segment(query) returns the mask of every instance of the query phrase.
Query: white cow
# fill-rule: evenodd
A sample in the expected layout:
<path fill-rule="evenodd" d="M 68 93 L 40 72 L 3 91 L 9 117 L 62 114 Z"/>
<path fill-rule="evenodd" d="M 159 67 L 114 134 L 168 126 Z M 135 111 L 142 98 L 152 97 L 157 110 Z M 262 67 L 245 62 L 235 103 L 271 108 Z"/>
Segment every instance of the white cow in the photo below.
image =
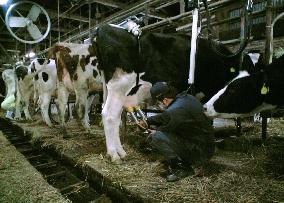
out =
<path fill-rule="evenodd" d="M 54 60 L 50 59 L 44 60 L 46 59 L 34 59 L 30 65 L 30 69 L 38 71 L 44 69 L 45 69 L 37 75 L 35 77 L 34 82 L 34 86 L 35 94 L 34 99 L 37 100 L 37 103 L 40 107 L 43 120 L 47 125 L 51 127 L 52 125 L 48 112 L 51 99 L 51 97 L 55 95 L 57 76 L 56 65 Z"/>
<path fill-rule="evenodd" d="M 4 100 L 1 104 L 1 108 L 7 111 L 6 117 L 12 118 L 11 115 L 11 113 L 15 110 L 16 96 L 15 98 L 16 90 L 16 76 L 13 70 L 11 69 L 7 69 L 2 72 L 2 77 L 6 87 L 6 96 Z"/>

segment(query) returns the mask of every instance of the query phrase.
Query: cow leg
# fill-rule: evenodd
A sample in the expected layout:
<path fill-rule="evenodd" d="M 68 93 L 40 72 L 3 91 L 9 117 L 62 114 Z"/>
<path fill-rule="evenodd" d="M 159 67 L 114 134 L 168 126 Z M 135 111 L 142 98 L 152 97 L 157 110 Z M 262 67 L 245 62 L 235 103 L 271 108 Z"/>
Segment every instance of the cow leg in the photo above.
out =
<path fill-rule="evenodd" d="M 51 127 L 52 127 L 52 124 L 48 113 L 49 109 L 49 106 L 51 98 L 51 94 L 47 93 L 43 93 L 41 96 L 41 103 L 40 108 L 41 106 L 41 112 L 43 119 L 48 126 Z"/>
<path fill-rule="evenodd" d="M 14 119 L 18 120 L 21 119 L 21 96 L 19 91 L 17 91 L 16 96 L 15 111 L 15 115 Z"/>
<path fill-rule="evenodd" d="M 25 116 L 27 120 L 31 120 L 32 119 L 29 111 L 29 101 L 27 100 L 22 103 L 24 103 L 23 108 Z"/>
<path fill-rule="evenodd" d="M 89 115 L 89 114 L 91 110 L 93 101 L 94 101 L 95 95 L 92 95 L 88 97 L 87 102 L 87 106 L 86 104 L 87 108 L 85 108 L 85 119 L 83 120 L 86 120 L 88 124 L 90 122 Z"/>
<path fill-rule="evenodd" d="M 27 120 L 32 120 L 29 110 L 30 100 L 32 93 L 31 89 L 27 89 L 30 91 L 25 92 L 25 95 L 24 93 L 22 97 L 23 103 L 23 108 L 25 116 Z"/>
<path fill-rule="evenodd" d="M 119 128 L 122 109 L 125 97 L 125 96 L 117 94 L 119 93 L 109 91 L 108 94 L 105 105 L 104 105 L 102 113 L 102 117 L 104 126 L 104 130 L 106 138 L 107 152 L 108 155 L 110 155 L 112 162 L 117 161 L 121 158 L 123 158 L 127 155 L 123 148 L 120 141 L 119 134 Z"/>
<path fill-rule="evenodd" d="M 89 123 L 88 110 L 89 112 L 88 105 L 88 90 L 86 89 L 80 89 L 80 90 L 75 93 L 77 93 L 76 98 L 77 102 L 76 103 L 77 113 L 85 129 L 89 129 L 90 127 Z"/>
<path fill-rule="evenodd" d="M 59 108 L 60 124 L 62 128 L 65 128 L 65 116 L 67 103 L 68 101 L 69 93 L 65 86 L 63 84 L 59 84 L 58 89 L 58 98 Z"/>

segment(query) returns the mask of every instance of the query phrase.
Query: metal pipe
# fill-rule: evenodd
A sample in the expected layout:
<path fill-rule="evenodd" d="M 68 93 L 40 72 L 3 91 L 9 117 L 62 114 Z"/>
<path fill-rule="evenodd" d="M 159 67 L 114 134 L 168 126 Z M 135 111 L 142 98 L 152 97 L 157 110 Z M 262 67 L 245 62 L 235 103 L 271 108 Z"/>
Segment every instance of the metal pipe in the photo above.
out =
<path fill-rule="evenodd" d="M 151 6 L 160 2 L 162 1 L 160 0 L 142 0 L 135 4 L 135 6 L 128 8 L 127 8 L 115 14 L 110 16 L 101 22 L 92 27 L 85 30 L 78 34 L 72 36 L 67 39 L 70 40 L 74 40 L 78 39 L 82 37 L 88 36 L 89 32 L 106 23 L 112 23 L 116 22 L 136 13 L 137 13 L 141 12 L 144 8 L 145 3 L 146 4 L 150 4 L 148 5 Z M 185 12 L 185 13 L 169 18 L 167 18 L 163 20 L 158 22 L 141 28 L 143 30 L 149 29 L 166 24 L 170 21 L 174 21 L 191 15 L 191 12 Z M 212 8 L 223 6 L 230 3 L 235 2 L 234 0 L 223 0 L 221 1 L 212 3 L 208 5 L 208 7 L 214 9 Z M 46 53 L 49 49 L 49 48 L 46 50 L 41 51 L 43 52 L 38 53 L 39 55 L 42 54 Z M 62 41 L 64 42 L 68 41 L 67 40 L 66 38 L 66 40 Z M 205 9 L 201 8 L 201 11 Z"/>
<path fill-rule="evenodd" d="M 189 17 L 193 16 L 190 14 L 193 12 L 189 11 L 173 17 L 167 18 L 164 20 L 160 21 L 156 23 L 150 24 L 152 25 L 145 26 L 141 28 L 142 30 L 151 29 L 167 24 L 172 21 L 175 21 L 180 19 L 182 18 Z M 229 3 L 234 2 L 236 1 L 232 0 L 224 0 L 222 1 L 216 2 L 208 5 L 208 8 L 211 9 L 215 9 L 220 8 L 221 5 L 224 6 Z M 204 12 L 204 8 L 202 7 L 200 10 L 200 12 Z"/>
<path fill-rule="evenodd" d="M 272 61 L 272 0 L 268 0 L 267 2 L 266 13 L 266 33 L 265 50 L 265 64 L 267 65 L 271 63 Z"/>
<path fill-rule="evenodd" d="M 190 53 L 190 66 L 188 82 L 189 85 L 193 85 L 194 84 L 195 68 L 195 64 L 197 43 L 198 29 L 198 25 L 199 7 L 199 0 L 196 0 L 196 4 L 197 4 L 195 8 L 193 9 L 192 14 L 193 18 L 192 29 L 191 46 Z"/>

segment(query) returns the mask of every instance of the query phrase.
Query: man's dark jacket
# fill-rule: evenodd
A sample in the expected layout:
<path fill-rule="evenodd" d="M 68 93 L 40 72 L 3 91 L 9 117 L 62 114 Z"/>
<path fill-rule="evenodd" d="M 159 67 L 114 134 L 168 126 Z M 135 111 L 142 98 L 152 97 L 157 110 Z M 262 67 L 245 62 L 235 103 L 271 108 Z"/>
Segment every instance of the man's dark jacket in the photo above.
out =
<path fill-rule="evenodd" d="M 191 157 L 191 159 L 197 159 L 193 162 L 199 161 L 203 162 L 205 158 L 206 159 L 210 159 L 214 153 L 214 149 L 213 128 L 210 120 L 203 112 L 203 107 L 201 103 L 194 97 L 190 95 L 185 93 L 180 93 L 176 98 L 168 107 L 164 112 L 158 115 L 154 116 L 148 118 L 148 124 L 158 126 L 157 130 L 162 132 L 168 136 L 172 140 L 176 143 L 176 147 L 184 156 L 184 151 L 188 151 L 187 155 Z"/>

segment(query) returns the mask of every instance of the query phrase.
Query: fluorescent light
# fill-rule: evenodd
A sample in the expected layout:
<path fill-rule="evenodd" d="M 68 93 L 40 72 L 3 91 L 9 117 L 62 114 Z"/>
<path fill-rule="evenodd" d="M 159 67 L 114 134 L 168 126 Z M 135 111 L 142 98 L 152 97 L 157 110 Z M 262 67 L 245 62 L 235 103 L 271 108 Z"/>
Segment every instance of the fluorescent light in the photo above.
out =
<path fill-rule="evenodd" d="M 6 5 L 7 4 L 9 0 L 0 0 L 0 5 Z"/>
<path fill-rule="evenodd" d="M 27 58 L 31 58 L 35 57 L 36 54 L 32 51 L 28 52 L 30 53 L 25 54 L 26 59 Z"/>
<path fill-rule="evenodd" d="M 35 55 L 36 54 L 32 51 L 28 54 L 29 58 L 33 58 Z"/>

